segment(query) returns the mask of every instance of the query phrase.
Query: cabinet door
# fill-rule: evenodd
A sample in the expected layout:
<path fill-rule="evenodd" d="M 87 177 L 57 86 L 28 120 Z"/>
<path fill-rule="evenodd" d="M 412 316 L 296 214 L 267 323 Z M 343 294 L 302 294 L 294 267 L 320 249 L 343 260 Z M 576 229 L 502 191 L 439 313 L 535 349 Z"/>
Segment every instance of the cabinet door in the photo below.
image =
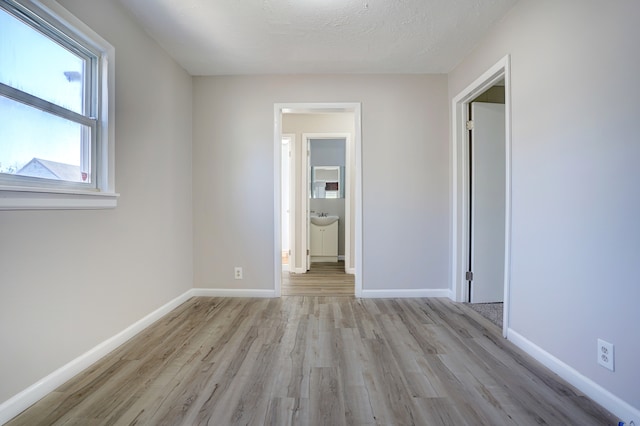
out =
<path fill-rule="evenodd" d="M 310 227 L 310 255 L 315 256 L 323 256 L 323 241 L 324 227 L 311 224 Z"/>
<path fill-rule="evenodd" d="M 325 227 L 323 238 L 323 256 L 338 256 L 338 223 L 337 221 L 332 224 Z"/>

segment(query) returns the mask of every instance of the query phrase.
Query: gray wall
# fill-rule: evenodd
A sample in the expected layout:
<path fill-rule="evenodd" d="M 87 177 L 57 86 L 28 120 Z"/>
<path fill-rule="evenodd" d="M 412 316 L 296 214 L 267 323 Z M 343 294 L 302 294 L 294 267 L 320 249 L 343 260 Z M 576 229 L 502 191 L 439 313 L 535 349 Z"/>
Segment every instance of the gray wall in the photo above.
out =
<path fill-rule="evenodd" d="M 640 37 L 640 4 L 636 1 L 521 1 L 465 61 L 449 75 L 449 94 L 453 97 L 507 53 L 512 54 L 512 221 L 511 320 L 512 329 L 596 383 L 636 407 L 640 407 L 640 370 L 638 362 L 640 351 L 640 317 L 637 269 L 640 264 L 640 194 L 638 190 L 640 147 L 637 128 L 640 95 L 638 41 Z M 596 338 L 602 338 L 615 344 L 616 372 L 611 372 L 596 364 Z"/>
<path fill-rule="evenodd" d="M 121 195 L 117 209 L 92 211 L 0 211 L 0 345 L 0 403 L 117 333 L 192 287 L 191 100 L 191 77 L 160 49 L 116 2 L 95 0 L 62 0 L 62 4 L 116 47 L 115 109 L 116 143 L 116 189 Z"/>
<path fill-rule="evenodd" d="M 310 139 L 310 166 L 345 166 L 346 150 L 344 139 Z"/>
<path fill-rule="evenodd" d="M 413 76 L 381 75 L 316 76 L 194 77 L 194 194 L 194 227 L 197 231 L 194 243 L 194 274 L 196 287 L 273 289 L 274 268 L 274 178 L 273 107 L 276 102 L 362 102 L 363 215 L 363 289 L 442 289 L 447 287 L 448 266 L 448 126 L 447 79 L 445 75 Z M 245 280 L 233 280 L 233 265 L 244 266 Z"/>

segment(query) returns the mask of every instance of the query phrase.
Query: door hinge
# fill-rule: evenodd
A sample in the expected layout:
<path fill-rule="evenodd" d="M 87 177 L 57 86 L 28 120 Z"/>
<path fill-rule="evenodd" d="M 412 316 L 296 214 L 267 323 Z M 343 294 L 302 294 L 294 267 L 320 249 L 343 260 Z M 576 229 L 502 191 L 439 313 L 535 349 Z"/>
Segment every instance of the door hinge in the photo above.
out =
<path fill-rule="evenodd" d="M 467 271 L 466 274 L 466 280 L 469 281 L 473 281 L 473 272 L 469 271 Z"/>
<path fill-rule="evenodd" d="M 306 254 L 309 255 L 310 254 L 310 250 L 308 249 L 307 248 Z"/>
<path fill-rule="evenodd" d="M 474 128 L 474 122 L 471 120 L 470 120 L 466 122 L 466 129 L 469 130 L 473 130 Z"/>

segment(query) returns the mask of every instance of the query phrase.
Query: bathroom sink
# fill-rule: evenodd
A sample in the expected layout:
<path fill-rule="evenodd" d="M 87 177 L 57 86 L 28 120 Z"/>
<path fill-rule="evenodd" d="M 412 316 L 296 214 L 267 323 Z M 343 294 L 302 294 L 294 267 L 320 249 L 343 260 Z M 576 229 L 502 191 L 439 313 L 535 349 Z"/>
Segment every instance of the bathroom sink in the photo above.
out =
<path fill-rule="evenodd" d="M 318 216 L 311 216 L 310 219 L 311 223 L 320 226 L 326 226 L 331 224 L 338 220 L 340 218 L 337 216 L 326 216 L 322 217 Z"/>

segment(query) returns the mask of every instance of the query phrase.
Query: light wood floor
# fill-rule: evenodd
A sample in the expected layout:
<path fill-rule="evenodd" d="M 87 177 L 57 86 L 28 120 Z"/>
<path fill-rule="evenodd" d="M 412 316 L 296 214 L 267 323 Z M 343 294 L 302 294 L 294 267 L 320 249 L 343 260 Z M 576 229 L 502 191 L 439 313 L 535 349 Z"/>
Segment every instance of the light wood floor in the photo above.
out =
<path fill-rule="evenodd" d="M 354 275 L 346 274 L 344 270 L 344 261 L 335 263 L 328 262 L 324 263 L 312 263 L 311 268 L 306 274 L 295 274 L 287 272 L 283 272 L 281 289 L 282 295 L 299 296 L 354 296 L 355 279 Z"/>
<path fill-rule="evenodd" d="M 278 299 L 192 298 L 116 351 L 52 393 L 8 424 L 13 425 L 316 425 L 615 425 L 616 419 L 502 338 L 497 328 L 470 308 L 444 299 L 356 299 L 352 297 L 285 297 Z"/>

